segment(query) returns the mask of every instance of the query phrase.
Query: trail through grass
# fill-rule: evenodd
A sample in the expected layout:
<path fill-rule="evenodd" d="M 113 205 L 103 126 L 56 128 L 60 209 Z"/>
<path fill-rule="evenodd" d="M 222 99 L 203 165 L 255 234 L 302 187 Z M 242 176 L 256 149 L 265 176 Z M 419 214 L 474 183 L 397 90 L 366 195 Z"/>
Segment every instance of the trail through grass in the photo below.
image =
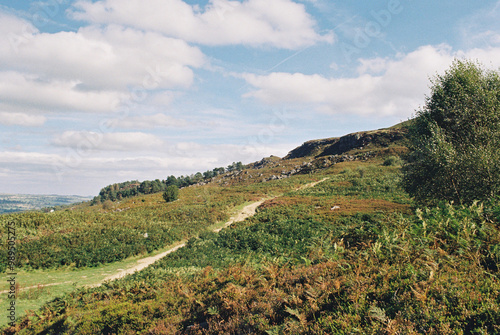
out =
<path fill-rule="evenodd" d="M 142 270 L 167 255 L 185 246 L 185 241 L 180 241 L 152 253 L 146 257 L 142 255 L 131 257 L 125 260 L 93 268 L 75 269 L 71 268 L 61 269 L 28 271 L 22 270 L 17 273 L 16 279 L 18 284 L 17 301 L 17 307 L 18 317 L 23 316 L 27 310 L 35 310 L 39 308 L 45 303 L 56 297 L 72 291 L 79 287 L 98 287 L 104 282 L 118 279 Z M 258 207 L 266 201 L 281 196 L 267 197 L 258 201 L 243 204 L 236 207 L 230 219 L 225 222 L 219 222 L 207 228 L 208 231 L 218 232 L 234 223 L 243 221 L 255 214 Z M 8 293 L 8 284 L 5 280 L 0 285 L 0 308 L 5 309 L 9 306 L 9 302 L 6 298 Z M 302 185 L 294 190 L 298 191 L 313 187 L 330 178 L 326 177 L 321 180 Z M 0 320 L 0 326 L 6 325 L 7 320 Z"/>

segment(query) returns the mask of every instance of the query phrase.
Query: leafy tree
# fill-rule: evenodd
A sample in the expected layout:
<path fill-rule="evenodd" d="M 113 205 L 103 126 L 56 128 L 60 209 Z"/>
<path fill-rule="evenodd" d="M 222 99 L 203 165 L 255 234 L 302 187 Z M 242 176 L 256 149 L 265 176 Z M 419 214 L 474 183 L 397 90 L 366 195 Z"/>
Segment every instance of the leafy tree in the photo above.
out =
<path fill-rule="evenodd" d="M 161 191 L 162 189 L 162 185 L 160 180 L 158 179 L 157 179 L 151 183 L 151 193 L 157 193 Z"/>
<path fill-rule="evenodd" d="M 166 185 L 168 186 L 170 185 L 174 185 L 178 186 L 179 182 L 175 176 L 172 175 L 168 177 L 166 181 Z"/>
<path fill-rule="evenodd" d="M 203 180 L 203 176 L 202 173 L 198 172 L 192 177 L 192 182 L 194 183 L 198 183 L 202 181 Z"/>
<path fill-rule="evenodd" d="M 169 185 L 171 186 L 168 186 L 163 194 L 163 197 L 166 202 L 171 202 L 177 200 L 178 198 L 179 191 L 178 187 L 174 185 Z"/>
<path fill-rule="evenodd" d="M 235 165 L 236 170 L 240 171 L 244 169 L 244 166 L 241 161 L 239 163 L 238 161 Z"/>
<path fill-rule="evenodd" d="M 211 178 L 215 176 L 215 173 L 213 171 L 207 170 L 209 171 L 205 171 L 203 174 L 203 178 L 206 180 Z"/>
<path fill-rule="evenodd" d="M 139 187 L 139 192 L 143 194 L 150 194 L 151 192 L 151 181 L 146 180 L 141 183 Z"/>
<path fill-rule="evenodd" d="M 403 185 L 407 192 L 419 202 L 432 204 L 442 200 L 469 203 L 474 201 L 491 199 L 500 194 L 500 77 L 498 72 L 484 69 L 476 62 L 456 60 L 445 74 L 436 76 L 432 82 L 431 95 L 427 97 L 425 106 L 417 111 L 417 116 L 409 125 L 410 150 L 403 168 Z"/>
<path fill-rule="evenodd" d="M 223 167 L 217 167 L 219 168 L 214 168 L 213 171 L 215 176 L 220 175 L 225 173 L 225 168 Z"/>
<path fill-rule="evenodd" d="M 244 164 L 243 166 L 242 162 L 233 162 L 232 164 L 228 165 L 227 170 L 229 172 L 236 171 L 234 170 L 240 171 L 244 168 Z"/>

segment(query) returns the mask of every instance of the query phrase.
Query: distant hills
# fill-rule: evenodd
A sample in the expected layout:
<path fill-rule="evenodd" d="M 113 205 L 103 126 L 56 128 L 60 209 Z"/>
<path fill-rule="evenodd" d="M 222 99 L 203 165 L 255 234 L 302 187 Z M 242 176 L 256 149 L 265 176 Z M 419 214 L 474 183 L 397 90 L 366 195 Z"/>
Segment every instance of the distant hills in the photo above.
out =
<path fill-rule="evenodd" d="M 93 198 L 89 197 L 85 197 L 72 195 L 37 195 L 15 194 L 0 194 L 0 214 L 18 212 L 32 210 L 39 210 L 45 208 L 49 209 L 59 207 L 90 200 Z"/>

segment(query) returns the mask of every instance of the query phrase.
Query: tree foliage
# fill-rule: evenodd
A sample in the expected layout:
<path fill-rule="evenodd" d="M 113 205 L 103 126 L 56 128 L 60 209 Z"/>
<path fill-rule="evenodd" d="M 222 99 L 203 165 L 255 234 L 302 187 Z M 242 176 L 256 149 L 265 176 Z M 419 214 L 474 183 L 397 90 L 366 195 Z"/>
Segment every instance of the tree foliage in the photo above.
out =
<path fill-rule="evenodd" d="M 445 74 L 436 76 L 432 82 L 431 95 L 427 97 L 425 106 L 417 112 L 417 116 L 410 124 L 410 152 L 403 167 L 403 186 L 418 202 L 431 204 L 444 200 L 470 204 L 475 200 L 489 200 L 500 194 L 500 77 L 498 72 L 484 69 L 481 65 L 471 61 L 462 61 L 456 60 Z"/>
<path fill-rule="evenodd" d="M 240 162 L 233 163 L 226 168 L 222 167 L 216 168 L 207 171 L 203 173 L 199 172 L 186 176 L 176 177 L 172 175 L 165 180 L 160 181 L 159 179 L 151 181 L 147 180 L 142 182 L 137 181 L 137 180 L 109 185 L 100 190 L 99 195 L 95 197 L 91 202 L 92 205 L 103 203 L 107 200 L 114 201 L 139 195 L 143 195 L 164 192 L 169 185 L 174 185 L 180 188 L 186 187 L 195 184 L 208 181 L 213 178 L 228 172 L 237 171 L 241 171 L 245 166 Z"/>
<path fill-rule="evenodd" d="M 177 200 L 178 198 L 179 191 L 178 187 L 174 185 L 169 185 L 171 186 L 168 186 L 163 194 L 163 197 L 166 202 L 171 202 Z"/>

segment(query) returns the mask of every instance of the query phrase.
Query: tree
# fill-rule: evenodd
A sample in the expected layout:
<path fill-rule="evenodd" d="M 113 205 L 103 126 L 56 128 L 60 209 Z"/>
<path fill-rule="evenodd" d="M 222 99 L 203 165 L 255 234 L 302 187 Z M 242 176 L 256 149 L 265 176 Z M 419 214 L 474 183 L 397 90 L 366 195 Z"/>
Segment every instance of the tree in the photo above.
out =
<path fill-rule="evenodd" d="M 203 180 L 203 176 L 202 173 L 198 172 L 193 176 L 192 175 L 192 179 L 191 177 L 193 183 L 198 183 L 202 181 Z"/>
<path fill-rule="evenodd" d="M 235 164 L 235 169 L 239 171 L 243 170 L 244 168 L 244 166 L 241 161 L 236 163 Z"/>
<path fill-rule="evenodd" d="M 151 190 L 150 188 L 151 193 L 156 193 L 161 192 L 162 188 L 161 180 L 157 179 L 151 182 Z"/>
<path fill-rule="evenodd" d="M 417 202 L 431 204 L 444 200 L 462 203 L 470 203 L 476 200 L 488 200 L 500 195 L 500 77 L 498 72 L 484 69 L 476 62 L 456 60 L 445 74 L 436 76 L 432 82 L 430 97 L 426 97 L 426 105 L 417 112 L 417 117 L 411 121 L 409 126 L 410 150 L 403 168 L 403 187 Z"/>
<path fill-rule="evenodd" d="M 223 167 L 217 167 L 219 168 L 214 168 L 213 171 L 215 176 L 220 175 L 225 173 L 225 168 Z"/>
<path fill-rule="evenodd" d="M 174 201 L 178 199 L 179 190 L 177 186 L 175 185 L 169 185 L 166 189 L 164 193 L 163 192 L 163 197 L 166 202 L 170 202 Z"/>
<path fill-rule="evenodd" d="M 179 182 L 175 176 L 172 175 L 168 177 L 166 181 L 166 185 L 168 186 L 170 185 L 174 185 L 178 186 Z"/>
<path fill-rule="evenodd" d="M 139 187 L 139 192 L 143 194 L 150 194 L 151 192 L 151 182 L 147 180 L 141 183 Z"/>
<path fill-rule="evenodd" d="M 216 174 L 212 171 L 208 170 L 209 171 L 205 171 L 203 174 L 203 178 L 206 180 L 207 180 L 214 177 L 215 175 Z"/>

